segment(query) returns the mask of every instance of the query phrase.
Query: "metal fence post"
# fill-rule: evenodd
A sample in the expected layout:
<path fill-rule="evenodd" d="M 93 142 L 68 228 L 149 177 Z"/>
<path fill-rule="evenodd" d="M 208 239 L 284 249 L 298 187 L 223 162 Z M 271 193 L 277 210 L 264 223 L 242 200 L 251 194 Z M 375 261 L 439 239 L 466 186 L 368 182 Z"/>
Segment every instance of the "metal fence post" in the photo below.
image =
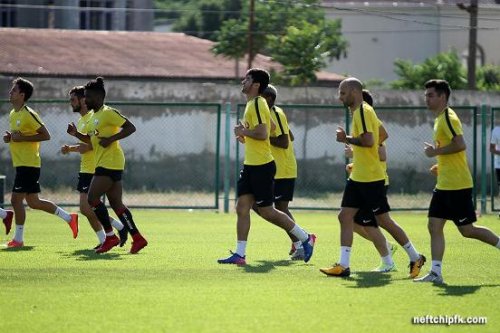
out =
<path fill-rule="evenodd" d="M 489 108 L 487 105 L 483 104 L 481 107 L 481 213 L 485 215 L 487 207 L 487 167 L 486 169 L 487 152 L 486 147 L 490 145 L 487 141 L 487 115 Z"/>
<path fill-rule="evenodd" d="M 231 110 L 231 103 L 227 101 L 226 105 L 225 120 L 225 148 L 224 171 L 224 213 L 229 213 L 229 201 L 230 179 L 230 136 L 231 138 L 230 130 L 231 114 L 230 116 Z"/>

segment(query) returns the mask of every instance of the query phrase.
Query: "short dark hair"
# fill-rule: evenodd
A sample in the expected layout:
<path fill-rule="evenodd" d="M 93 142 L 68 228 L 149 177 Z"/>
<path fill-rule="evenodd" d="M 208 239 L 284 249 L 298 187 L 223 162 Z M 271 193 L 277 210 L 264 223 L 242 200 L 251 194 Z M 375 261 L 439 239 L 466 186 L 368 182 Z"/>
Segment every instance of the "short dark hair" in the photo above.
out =
<path fill-rule="evenodd" d="M 88 90 L 96 92 L 100 94 L 103 98 L 106 96 L 106 92 L 104 86 L 104 81 L 103 77 L 98 77 L 94 80 L 92 80 L 87 83 L 84 87 L 85 90 Z"/>
<path fill-rule="evenodd" d="M 79 99 L 84 98 L 85 94 L 84 96 L 85 87 L 83 86 L 74 86 L 69 92 L 70 96 L 71 94 L 75 94 Z"/>
<path fill-rule="evenodd" d="M 33 83 L 29 81 L 20 77 L 19 77 L 14 80 L 13 79 L 13 84 L 18 86 L 20 93 L 24 93 L 24 101 L 28 101 L 31 96 L 32 96 L 34 89 Z"/>
<path fill-rule="evenodd" d="M 258 83 L 260 84 L 258 92 L 260 93 L 258 94 L 262 94 L 267 87 L 270 81 L 270 75 L 266 70 L 257 68 L 253 68 L 247 71 L 247 75 L 251 75 L 253 82 Z"/>
<path fill-rule="evenodd" d="M 446 80 L 438 79 L 431 79 L 426 82 L 424 86 L 426 89 L 433 88 L 434 88 L 436 92 L 440 95 L 444 93 L 446 95 L 446 99 L 448 102 L 449 97 L 451 94 L 451 89 L 449 84 Z"/>
<path fill-rule="evenodd" d="M 371 106 L 373 106 L 373 98 L 369 90 L 365 89 L 362 90 L 363 101 L 364 101 Z"/>
<path fill-rule="evenodd" d="M 272 97 L 273 101 L 276 100 L 277 94 L 277 90 L 273 85 L 269 84 L 268 85 L 267 87 L 262 94 L 263 97 L 268 96 Z"/>

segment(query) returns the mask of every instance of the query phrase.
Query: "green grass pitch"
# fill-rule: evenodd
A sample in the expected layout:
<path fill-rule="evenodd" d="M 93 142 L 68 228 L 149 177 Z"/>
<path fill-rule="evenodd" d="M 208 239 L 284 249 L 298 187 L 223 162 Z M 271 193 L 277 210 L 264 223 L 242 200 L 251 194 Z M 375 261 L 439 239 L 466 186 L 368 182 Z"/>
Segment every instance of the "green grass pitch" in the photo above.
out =
<path fill-rule="evenodd" d="M 318 236 L 313 259 L 308 263 L 288 261 L 289 240 L 281 230 L 253 215 L 247 255 L 247 266 L 218 265 L 216 260 L 235 248 L 235 214 L 218 214 L 211 212 L 179 212 L 156 210 L 134 210 L 134 215 L 139 227 L 151 243 L 138 255 L 129 255 L 130 240 L 124 248 L 116 248 L 106 254 L 97 255 L 91 250 L 96 244 L 96 238 L 84 217 L 80 215 L 80 237 L 73 241 L 69 228 L 56 217 L 45 213 L 28 211 L 24 249 L 0 249 L 0 332 L 333 332 L 337 331 L 358 332 L 498 332 L 500 328 L 500 251 L 494 247 L 462 237 L 450 221 L 445 228 L 446 246 L 443 273 L 447 285 L 417 284 L 407 279 L 408 258 L 402 247 L 394 254 L 399 271 L 388 274 L 370 272 L 380 260 L 373 246 L 357 236 L 354 242 L 351 266 L 353 273 L 349 279 L 327 278 L 317 269 L 331 265 L 339 257 L 339 226 L 335 213 L 294 212 L 298 223 Z M 393 213 L 394 217 L 404 228 L 418 250 L 429 259 L 422 272 L 430 268 L 430 246 L 424 213 Z M 484 325 L 412 325 L 412 316 L 484 316 L 489 321 Z M 500 222 L 496 216 L 483 216 L 478 223 L 500 234 Z M 8 238 L 2 234 L 0 240 L 4 244 Z"/>

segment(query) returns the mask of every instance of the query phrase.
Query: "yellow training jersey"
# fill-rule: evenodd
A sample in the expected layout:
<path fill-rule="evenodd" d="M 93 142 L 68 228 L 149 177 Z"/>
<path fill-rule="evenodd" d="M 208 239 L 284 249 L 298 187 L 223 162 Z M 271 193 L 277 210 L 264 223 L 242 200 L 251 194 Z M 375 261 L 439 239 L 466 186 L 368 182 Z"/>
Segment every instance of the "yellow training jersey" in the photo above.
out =
<path fill-rule="evenodd" d="M 297 165 L 293 146 L 293 142 L 289 139 L 289 143 L 288 148 L 285 149 L 271 145 L 271 152 L 276 164 L 276 172 L 275 179 L 282 179 L 297 178 Z M 271 137 L 277 137 L 284 134 L 289 136 L 289 128 L 286 116 L 281 108 L 274 106 L 271 109 L 271 118 L 274 122 L 276 126 L 274 132 L 271 132 Z"/>
<path fill-rule="evenodd" d="M 115 141 L 105 148 L 99 144 L 100 138 L 109 137 L 119 132 L 122 125 L 126 122 L 126 118 L 118 111 L 104 104 L 98 111 L 94 113 L 88 125 L 89 133 L 95 156 L 95 166 L 113 170 L 124 170 L 125 160 L 123 151 L 118 141 Z"/>
<path fill-rule="evenodd" d="M 465 150 L 460 152 L 451 154 L 437 156 L 438 168 L 437 184 L 435 188 L 442 190 L 456 190 L 470 188 L 473 186 L 472 177 L 469 169 Z M 434 128 L 434 133 L 433 137 L 436 147 L 444 147 L 450 144 L 453 138 L 458 135 L 463 135 L 462 125 L 456 113 L 452 109 L 447 108 L 435 119 Z"/>
<path fill-rule="evenodd" d="M 378 152 L 379 143 L 379 130 L 380 122 L 371 106 L 364 102 L 352 113 L 352 128 L 351 132 L 353 137 L 357 137 L 364 133 L 370 132 L 373 135 L 374 143 L 372 147 L 363 147 L 352 145 L 353 153 L 353 170 L 350 177 L 353 181 L 362 182 L 372 182 L 386 179 L 381 165 Z"/>
<path fill-rule="evenodd" d="M 93 174 L 95 170 L 95 154 L 93 150 L 92 150 L 80 155 L 81 159 L 80 168 L 80 173 L 89 173 Z M 83 134 L 89 134 L 89 123 L 93 115 L 93 111 L 89 111 L 88 113 L 83 116 L 78 120 L 77 127 L 79 132 Z"/>
<path fill-rule="evenodd" d="M 249 137 L 245 137 L 245 154 L 244 165 L 263 165 L 272 161 L 273 157 L 271 153 L 271 150 L 269 138 L 271 126 L 271 119 L 270 112 L 266 100 L 262 97 L 259 96 L 247 102 L 244 114 L 244 126 L 249 129 L 253 130 L 258 125 L 265 124 L 267 128 L 267 138 L 264 140 L 257 140 Z"/>
<path fill-rule="evenodd" d="M 37 113 L 26 105 L 24 105 L 19 111 L 11 110 L 9 117 L 10 129 L 11 132 L 19 132 L 25 136 L 33 136 L 37 134 L 37 130 L 44 126 L 43 122 Z M 23 166 L 28 167 L 41 167 L 41 160 L 39 150 L 40 146 L 40 142 L 15 142 L 11 141 L 9 145 L 11 153 L 13 165 L 15 167 Z"/>

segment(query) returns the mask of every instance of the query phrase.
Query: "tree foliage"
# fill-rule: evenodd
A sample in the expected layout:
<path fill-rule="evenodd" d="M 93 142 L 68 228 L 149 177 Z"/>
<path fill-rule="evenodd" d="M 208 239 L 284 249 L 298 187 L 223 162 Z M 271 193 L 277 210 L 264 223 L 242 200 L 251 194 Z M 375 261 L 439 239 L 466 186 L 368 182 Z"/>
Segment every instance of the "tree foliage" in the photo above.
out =
<path fill-rule="evenodd" d="M 308 0 L 299 2 L 291 0 L 278 1 L 255 2 L 254 21 L 252 29 L 252 57 L 259 53 L 270 56 L 283 65 L 284 71 L 281 75 L 282 80 L 295 85 L 309 83 L 316 79 L 315 73 L 328 65 L 326 59 L 338 58 L 347 51 L 347 41 L 342 37 L 340 20 L 327 20 L 318 0 Z M 248 53 L 248 44 L 249 10 L 248 5 L 245 1 L 242 10 L 242 15 L 237 19 L 225 21 L 216 37 L 217 44 L 212 48 L 215 54 L 237 59 Z"/>
<path fill-rule="evenodd" d="M 399 77 L 399 79 L 391 83 L 391 87 L 398 89 L 421 89 L 427 80 L 438 78 L 447 80 L 453 89 L 464 89 L 467 85 L 466 72 L 459 57 L 455 51 L 451 51 L 446 53 L 441 53 L 433 57 L 426 59 L 422 64 L 415 64 L 409 60 L 396 59 L 395 64 L 395 72 Z"/>

